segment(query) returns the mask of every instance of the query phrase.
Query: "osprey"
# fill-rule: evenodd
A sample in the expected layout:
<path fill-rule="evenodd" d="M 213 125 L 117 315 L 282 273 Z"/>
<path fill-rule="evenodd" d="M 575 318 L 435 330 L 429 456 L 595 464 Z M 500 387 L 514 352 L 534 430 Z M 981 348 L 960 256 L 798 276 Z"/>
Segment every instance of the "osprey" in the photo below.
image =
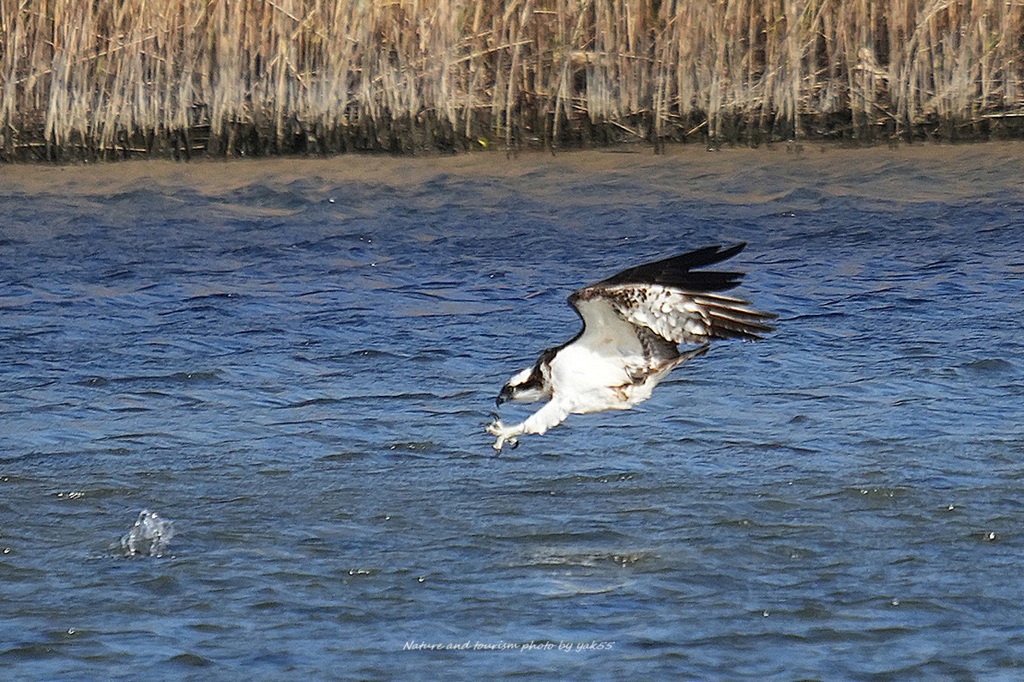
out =
<path fill-rule="evenodd" d="M 534 365 L 512 376 L 497 395 L 497 406 L 507 401 L 524 402 L 549 401 L 521 424 L 507 425 L 498 419 L 487 427 L 487 432 L 497 438 L 493 446 L 499 453 L 506 443 L 516 446 L 518 435 L 541 434 L 563 422 L 569 415 L 627 409 L 649 398 L 657 384 L 674 368 L 708 351 L 709 340 L 735 338 L 754 341 L 774 328 L 765 323 L 777 316 L 752 309 L 747 301 L 720 294 L 737 286 L 744 273 L 695 270 L 727 260 L 745 248 L 745 242 L 726 248 L 711 246 L 629 269 L 572 293 L 567 300 L 583 321 L 583 328 L 567 343 L 543 351 Z M 698 344 L 681 353 L 678 344 Z"/>

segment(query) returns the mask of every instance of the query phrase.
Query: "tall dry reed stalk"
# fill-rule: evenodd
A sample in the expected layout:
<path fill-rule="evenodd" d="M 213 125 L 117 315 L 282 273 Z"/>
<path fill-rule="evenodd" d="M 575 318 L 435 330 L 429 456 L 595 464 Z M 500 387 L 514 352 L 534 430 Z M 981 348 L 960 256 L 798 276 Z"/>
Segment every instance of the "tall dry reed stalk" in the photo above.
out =
<path fill-rule="evenodd" d="M 0 0 L 0 154 L 4 159 L 98 157 L 157 152 L 229 154 L 364 149 L 411 151 L 424 147 L 463 148 L 481 144 L 560 144 L 623 139 L 691 139 L 754 142 L 810 136 L 855 137 L 992 134 L 1024 120 L 1024 0 L 430 0 Z"/>

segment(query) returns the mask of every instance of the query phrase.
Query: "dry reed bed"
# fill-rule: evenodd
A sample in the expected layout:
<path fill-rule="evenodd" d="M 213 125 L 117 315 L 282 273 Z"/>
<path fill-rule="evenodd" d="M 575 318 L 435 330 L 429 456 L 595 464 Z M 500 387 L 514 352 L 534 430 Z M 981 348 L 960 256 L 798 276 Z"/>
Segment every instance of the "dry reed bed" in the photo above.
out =
<path fill-rule="evenodd" d="M 226 154 L 363 149 L 411 151 L 421 147 L 463 148 L 477 144 L 565 144 L 633 137 L 658 143 L 668 138 L 755 142 L 809 136 L 858 137 L 979 134 L 1010 130 L 1023 114 L 1024 0 L 473 0 L 0 0 L 0 153 L 5 159 L 98 157 L 166 151 Z"/>

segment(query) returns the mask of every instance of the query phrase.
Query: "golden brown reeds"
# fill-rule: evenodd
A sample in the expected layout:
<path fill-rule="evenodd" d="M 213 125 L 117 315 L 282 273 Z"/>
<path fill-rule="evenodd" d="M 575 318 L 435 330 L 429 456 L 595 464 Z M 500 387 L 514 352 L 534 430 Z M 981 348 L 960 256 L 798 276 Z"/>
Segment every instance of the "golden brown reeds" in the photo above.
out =
<path fill-rule="evenodd" d="M 477 145 L 558 145 L 633 139 L 691 139 L 753 143 L 810 136 L 857 138 L 1018 134 L 1017 121 L 1024 121 L 1024 0 L 455 0 L 0 0 L 0 158 L 96 158 L 160 152 L 228 154 L 472 148 Z"/>

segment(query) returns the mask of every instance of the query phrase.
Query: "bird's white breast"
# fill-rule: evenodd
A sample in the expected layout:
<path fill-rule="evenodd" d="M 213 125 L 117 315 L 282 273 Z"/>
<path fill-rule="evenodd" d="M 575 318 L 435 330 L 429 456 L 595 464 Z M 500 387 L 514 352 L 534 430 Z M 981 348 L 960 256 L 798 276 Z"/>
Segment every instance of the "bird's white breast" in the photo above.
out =
<path fill-rule="evenodd" d="M 632 348 L 622 348 L 625 344 L 618 337 L 611 335 L 600 336 L 588 333 L 573 343 L 560 350 L 551 362 L 552 389 L 553 399 L 560 401 L 568 412 L 585 413 L 614 409 L 625 409 L 649 396 L 649 390 L 644 397 L 636 396 L 637 400 L 632 397 L 633 379 L 629 370 L 643 364 L 643 358 L 637 355 Z M 637 351 L 641 350 L 634 337 L 633 343 Z"/>

